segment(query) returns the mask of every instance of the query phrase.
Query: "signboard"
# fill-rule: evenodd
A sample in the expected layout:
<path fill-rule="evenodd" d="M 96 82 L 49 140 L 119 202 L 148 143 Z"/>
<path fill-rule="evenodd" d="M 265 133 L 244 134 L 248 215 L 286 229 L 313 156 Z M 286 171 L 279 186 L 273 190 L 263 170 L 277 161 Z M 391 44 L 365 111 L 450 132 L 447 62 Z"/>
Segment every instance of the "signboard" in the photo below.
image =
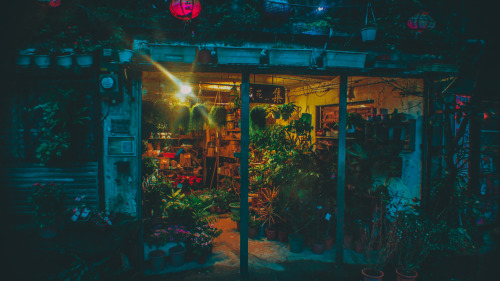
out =
<path fill-rule="evenodd" d="M 284 86 L 271 85 L 259 84 L 250 84 L 249 97 L 250 95 L 250 103 L 255 103 L 278 104 L 284 104 L 286 96 L 286 91 Z"/>
<path fill-rule="evenodd" d="M 135 137 L 108 137 L 108 156 L 135 156 Z"/>

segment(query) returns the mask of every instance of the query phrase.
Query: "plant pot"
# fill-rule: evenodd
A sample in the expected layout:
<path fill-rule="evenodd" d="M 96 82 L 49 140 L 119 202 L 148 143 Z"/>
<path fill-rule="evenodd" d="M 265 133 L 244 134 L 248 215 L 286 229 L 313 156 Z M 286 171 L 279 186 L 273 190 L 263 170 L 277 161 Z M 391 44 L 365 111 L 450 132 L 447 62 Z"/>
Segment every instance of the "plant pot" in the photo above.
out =
<path fill-rule="evenodd" d="M 176 246 L 169 249 L 170 261 L 171 265 L 175 267 L 179 267 L 183 265 L 184 263 L 185 253 L 185 249 L 181 246 Z"/>
<path fill-rule="evenodd" d="M 151 263 L 152 269 L 154 272 L 158 272 L 164 269 L 166 265 L 166 252 L 162 250 L 154 250 L 150 252 L 149 251 L 148 258 Z"/>
<path fill-rule="evenodd" d="M 311 248 L 313 253 L 318 254 L 323 254 L 324 250 L 325 250 L 325 246 L 323 242 L 324 241 L 319 242 L 317 241 L 313 243 L 312 248 Z"/>
<path fill-rule="evenodd" d="M 289 248 L 291 252 L 296 253 L 301 253 L 303 250 L 303 244 L 304 240 L 302 235 L 298 233 L 293 233 L 288 236 L 289 244 Z"/>
<path fill-rule="evenodd" d="M 118 54 L 120 63 L 130 63 L 134 53 L 132 50 L 123 49 L 125 50 L 118 50 Z"/>
<path fill-rule="evenodd" d="M 333 248 L 334 242 L 334 238 L 332 237 L 329 237 L 325 238 L 324 244 L 325 246 L 325 250 L 331 250 Z"/>
<path fill-rule="evenodd" d="M 418 273 L 416 271 L 412 270 L 402 270 L 398 268 L 396 270 L 397 277 L 397 281 L 414 281 L 418 277 Z"/>
<path fill-rule="evenodd" d="M 381 281 L 384 275 L 383 271 L 377 270 L 378 269 L 367 268 L 362 269 L 363 281 Z"/>
<path fill-rule="evenodd" d="M 282 230 L 278 231 L 278 241 L 285 243 L 288 242 L 288 232 L 286 231 L 280 231 Z"/>
<path fill-rule="evenodd" d="M 23 68 L 27 68 L 31 65 L 31 61 L 32 55 L 27 55 L 19 54 L 16 63 L 17 65 Z"/>
<path fill-rule="evenodd" d="M 259 48 L 248 48 L 226 47 L 216 47 L 217 59 L 217 64 L 231 64 L 254 65 L 258 65 L 260 62 L 260 54 L 263 50 Z"/>
<path fill-rule="evenodd" d="M 203 253 L 205 254 L 197 255 L 196 260 L 198 264 L 206 264 L 208 260 L 209 254 L 207 253 Z"/>
<path fill-rule="evenodd" d="M 314 240 L 315 239 L 311 236 L 307 236 L 305 240 L 305 246 L 311 249 L 313 248 Z"/>
<path fill-rule="evenodd" d="M 93 62 L 93 58 L 92 54 L 77 54 L 75 55 L 76 63 L 77 65 L 84 68 L 92 66 Z"/>
<path fill-rule="evenodd" d="M 197 58 L 197 63 L 206 64 L 212 63 L 211 62 L 211 51 L 206 49 L 201 49 L 203 50 L 198 51 Z"/>
<path fill-rule="evenodd" d="M 356 52 L 340 51 L 327 50 L 325 53 L 325 68 L 347 68 L 364 69 L 365 63 L 368 53 L 364 52 Z"/>
<path fill-rule="evenodd" d="M 308 49 L 268 49 L 269 60 L 269 64 L 272 65 L 295 66 L 310 66 L 312 50 Z"/>
<path fill-rule="evenodd" d="M 271 241 L 273 241 L 277 239 L 277 231 L 273 229 L 266 228 L 266 238 Z"/>
<path fill-rule="evenodd" d="M 35 65 L 36 65 L 40 68 L 44 69 L 49 67 L 50 65 L 50 56 L 48 55 L 34 55 L 34 61 Z"/>
<path fill-rule="evenodd" d="M 251 238 L 255 238 L 257 236 L 258 228 L 256 227 L 249 227 L 248 230 L 248 237 Z"/>
<path fill-rule="evenodd" d="M 361 29 L 361 37 L 363 42 L 372 41 L 374 41 L 375 40 L 377 28 L 375 27 L 365 27 Z"/>
<path fill-rule="evenodd" d="M 240 222 L 238 222 L 240 221 L 236 222 L 237 226 L 237 231 L 240 232 L 241 226 L 240 227 Z"/>
<path fill-rule="evenodd" d="M 229 205 L 230 209 L 233 216 L 235 216 L 239 217 L 240 215 L 240 204 L 239 202 L 235 202 L 230 204 Z"/>
<path fill-rule="evenodd" d="M 171 62 L 192 63 L 195 61 L 196 55 L 198 48 L 197 46 L 185 45 L 179 45 L 155 44 L 150 44 L 150 48 L 151 58 L 152 61 L 161 62 Z"/>
<path fill-rule="evenodd" d="M 56 237 L 57 235 L 57 228 L 54 226 L 47 226 L 49 227 L 44 227 L 39 230 L 39 231 L 41 238 L 46 239 L 51 239 Z"/>
<path fill-rule="evenodd" d="M 56 64 L 64 68 L 65 69 L 70 69 L 73 63 L 73 58 L 72 54 L 68 54 L 64 55 L 60 55 L 56 56 L 55 61 L 56 59 Z"/>

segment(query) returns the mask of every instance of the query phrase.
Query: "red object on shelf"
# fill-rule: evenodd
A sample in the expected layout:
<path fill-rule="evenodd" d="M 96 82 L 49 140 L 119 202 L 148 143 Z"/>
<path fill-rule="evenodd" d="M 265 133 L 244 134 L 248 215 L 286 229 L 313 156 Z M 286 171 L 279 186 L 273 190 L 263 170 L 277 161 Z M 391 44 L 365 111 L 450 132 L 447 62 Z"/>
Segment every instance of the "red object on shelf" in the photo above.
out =
<path fill-rule="evenodd" d="M 171 4 L 170 5 L 170 10 L 173 16 L 174 16 L 179 19 L 184 20 L 189 20 L 194 18 L 198 16 L 199 15 L 201 10 L 201 6 L 199 0 L 172 0 Z"/>
<path fill-rule="evenodd" d="M 168 158 L 175 158 L 175 153 L 163 153 L 163 157 Z"/>

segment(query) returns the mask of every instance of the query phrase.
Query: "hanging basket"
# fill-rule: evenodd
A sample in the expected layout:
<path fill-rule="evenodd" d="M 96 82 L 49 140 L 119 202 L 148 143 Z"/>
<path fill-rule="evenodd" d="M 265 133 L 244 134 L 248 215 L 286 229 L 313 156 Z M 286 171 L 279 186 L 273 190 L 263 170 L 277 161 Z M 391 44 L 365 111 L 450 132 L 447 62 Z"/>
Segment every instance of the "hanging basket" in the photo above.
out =
<path fill-rule="evenodd" d="M 371 4 L 372 3 L 368 3 L 367 5 L 367 9 L 365 17 L 365 27 L 361 29 L 361 37 L 363 42 L 368 42 L 373 41 L 375 40 L 377 28 L 376 21 Z M 371 20 L 369 24 L 368 18 L 370 13 L 371 15 Z"/>

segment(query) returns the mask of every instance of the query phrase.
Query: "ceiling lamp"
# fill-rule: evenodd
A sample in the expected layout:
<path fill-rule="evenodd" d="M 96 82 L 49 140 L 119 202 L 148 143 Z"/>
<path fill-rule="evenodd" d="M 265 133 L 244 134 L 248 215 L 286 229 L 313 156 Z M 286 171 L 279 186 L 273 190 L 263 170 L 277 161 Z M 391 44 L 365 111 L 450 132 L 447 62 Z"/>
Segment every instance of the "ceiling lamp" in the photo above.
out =
<path fill-rule="evenodd" d="M 199 0 L 172 0 L 171 4 L 170 5 L 170 10 L 173 16 L 179 19 L 187 21 L 192 19 L 196 17 L 200 14 L 201 8 L 201 6 Z"/>
<path fill-rule="evenodd" d="M 414 15 L 408 19 L 407 24 L 409 28 L 414 30 L 419 33 L 421 33 L 426 30 L 430 30 L 434 28 L 436 24 L 434 19 L 430 16 L 428 12 L 422 12 Z"/>

